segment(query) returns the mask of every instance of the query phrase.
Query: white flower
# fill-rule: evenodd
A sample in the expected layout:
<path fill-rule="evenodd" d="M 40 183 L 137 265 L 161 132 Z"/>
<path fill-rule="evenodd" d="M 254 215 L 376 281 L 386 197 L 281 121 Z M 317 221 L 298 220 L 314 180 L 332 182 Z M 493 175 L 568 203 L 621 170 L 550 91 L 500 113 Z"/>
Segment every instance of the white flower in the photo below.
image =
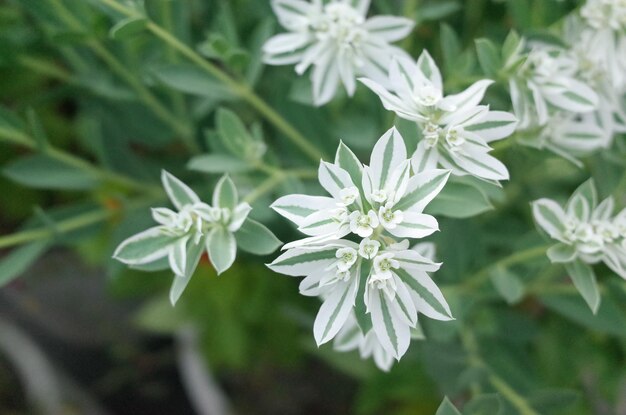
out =
<path fill-rule="evenodd" d="M 526 60 L 509 82 L 512 102 L 515 114 L 519 120 L 518 129 L 522 130 L 546 125 L 550 119 L 552 107 L 562 111 L 578 114 L 589 114 L 597 109 L 599 100 L 598 96 L 594 90 L 577 76 L 576 71 L 577 65 L 575 61 L 567 50 L 551 46 L 537 44 L 527 53 Z"/>
<path fill-rule="evenodd" d="M 439 165 L 451 170 L 454 175 L 472 175 L 485 180 L 495 181 L 508 179 L 509 175 L 505 166 L 496 159 L 488 154 L 492 150 L 487 143 L 507 137 L 515 130 L 516 120 L 512 114 L 499 111 L 490 111 L 488 107 L 479 105 L 487 87 L 493 82 L 488 80 L 479 81 L 461 93 L 444 97 L 442 78 L 438 68 L 428 52 L 424 51 L 416 63 L 405 57 L 398 56 L 392 60 L 389 72 L 389 88 L 374 79 L 360 78 L 363 83 L 379 96 L 385 108 L 396 113 L 399 117 L 416 122 L 423 136 L 412 159 L 413 171 L 420 172 L 431 169 Z"/>
<path fill-rule="evenodd" d="M 595 287 L 595 277 L 592 269 L 589 265 L 602 261 L 617 274 L 626 279 L 626 250 L 624 246 L 623 220 L 626 215 L 626 209 L 612 219 L 614 200 L 610 197 L 598 204 L 596 190 L 592 181 L 588 181 L 579 187 L 569 200 L 565 209 L 551 199 L 541 199 L 533 202 L 533 214 L 538 226 L 551 237 L 559 242 L 548 250 L 547 254 L 552 262 L 564 263 L 584 298 L 595 312 L 599 304 L 599 295 L 596 290 L 590 293 L 589 287 Z"/>
<path fill-rule="evenodd" d="M 360 243 L 358 252 L 361 257 L 368 259 L 373 259 L 376 255 L 381 245 L 380 241 L 375 240 L 371 240 L 368 238 L 364 238 Z"/>
<path fill-rule="evenodd" d="M 152 208 L 152 216 L 159 225 L 131 237 L 122 242 L 115 251 L 114 258 L 133 267 L 141 268 L 160 269 L 170 268 L 176 276 L 170 292 L 170 301 L 175 304 L 186 287 L 198 264 L 202 253 L 206 251 L 213 265 L 219 274 L 228 269 L 235 260 L 237 245 L 234 234 L 241 229 L 244 224 L 248 224 L 247 234 L 249 238 L 255 234 L 263 236 L 266 247 L 253 247 L 247 244 L 242 248 L 257 254 L 268 254 L 274 251 L 280 242 L 262 225 L 247 218 L 251 208 L 247 203 L 239 203 L 236 188 L 228 176 L 222 177 L 216 186 L 213 196 L 213 207 L 201 201 L 197 194 L 181 181 L 167 172 L 162 171 L 162 182 L 168 196 L 178 212 L 165 208 Z"/>
<path fill-rule="evenodd" d="M 393 204 L 389 203 L 379 208 L 379 218 L 380 222 L 384 228 L 388 230 L 393 229 L 398 225 L 402 223 L 404 216 L 402 211 L 398 210 L 393 211 Z"/>
<path fill-rule="evenodd" d="M 368 237 L 372 235 L 374 229 L 378 227 L 379 223 L 378 218 L 376 214 L 373 210 L 369 210 L 366 214 L 359 211 L 352 212 L 349 217 L 350 219 L 350 231 L 362 237 Z"/>
<path fill-rule="evenodd" d="M 582 164 L 578 158 L 590 155 L 597 151 L 609 147 L 612 136 L 596 123 L 596 118 L 588 116 L 582 117 L 572 113 L 558 112 L 551 117 L 546 125 L 537 130 L 531 130 L 526 133 L 521 143 L 541 149 L 547 149 L 582 168 Z"/>
<path fill-rule="evenodd" d="M 587 0 L 580 11 L 581 16 L 586 20 L 589 25 L 595 29 L 609 29 L 617 31 L 626 31 L 626 2 L 622 0 Z"/>
<path fill-rule="evenodd" d="M 393 55 L 405 53 L 390 44 L 406 37 L 411 31 L 414 25 L 414 21 L 402 17 L 384 16 L 366 17 L 369 6 L 369 0 L 331 0 L 325 3 L 320 0 L 272 0 L 271 4 L 280 24 L 290 32 L 277 35 L 268 40 L 263 48 L 265 62 L 274 65 L 283 65 L 296 64 L 296 72 L 301 75 L 312 65 L 311 79 L 313 86 L 313 96 L 315 105 L 322 105 L 331 101 L 341 81 L 350 97 L 354 94 L 356 87 L 355 76 L 365 76 L 375 79 L 383 79 L 384 75 L 381 70 L 381 62 L 388 62 Z"/>
<path fill-rule="evenodd" d="M 423 213 L 424 208 L 436 197 L 447 181 L 450 172 L 445 170 L 428 170 L 412 175 L 404 141 L 398 132 L 392 128 L 378 140 L 372 152 L 369 166 L 364 166 L 344 144 L 340 144 L 333 164 L 321 162 L 319 173 L 320 183 L 332 197 L 297 195 L 284 196 L 272 204 L 273 209 L 298 225 L 298 229 L 310 237 L 285 245 L 284 253 L 268 265 L 273 271 L 292 276 L 303 276 L 299 291 L 304 295 L 322 297 L 323 303 L 314 322 L 314 335 L 318 345 L 328 342 L 336 336 L 350 317 L 359 308 L 367 310 L 368 315 L 361 311 L 356 317 L 363 332 L 367 332 L 368 344 L 380 346 L 389 355 L 398 359 L 405 353 L 409 343 L 411 330 L 417 326 L 417 312 L 435 319 L 451 320 L 451 312 L 442 294 L 426 272 L 435 272 L 441 266 L 424 255 L 433 249 L 420 250 L 410 249 L 408 238 L 418 239 L 430 235 L 438 229 L 437 219 Z M 342 239 L 350 233 L 355 242 Z M 357 297 L 360 287 L 363 294 Z"/>

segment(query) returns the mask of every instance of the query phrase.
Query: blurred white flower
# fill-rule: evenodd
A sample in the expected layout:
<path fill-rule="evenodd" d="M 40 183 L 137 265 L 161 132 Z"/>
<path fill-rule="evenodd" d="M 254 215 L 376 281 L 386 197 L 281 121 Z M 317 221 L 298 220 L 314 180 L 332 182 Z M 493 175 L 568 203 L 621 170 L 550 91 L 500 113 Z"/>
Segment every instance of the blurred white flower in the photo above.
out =
<path fill-rule="evenodd" d="M 272 65 L 283 65 L 296 64 L 296 72 L 301 75 L 312 66 L 311 79 L 313 86 L 313 97 L 315 105 L 320 106 L 328 102 L 333 98 L 341 82 L 350 96 L 354 94 L 356 87 L 355 76 L 364 76 L 381 80 L 385 78 L 384 69 L 380 68 L 395 55 L 405 53 L 390 44 L 406 37 L 414 27 L 414 21 L 402 17 L 388 16 L 378 16 L 367 18 L 370 0 L 331 0 L 326 3 L 321 0 L 271 0 L 272 7 L 281 25 L 290 32 L 277 35 L 268 40 L 263 48 L 265 62 Z"/>
<path fill-rule="evenodd" d="M 398 56 L 392 60 L 389 72 L 389 88 L 372 78 L 359 78 L 363 83 L 379 96 L 385 108 L 396 113 L 399 117 L 416 122 L 422 133 L 422 138 L 411 161 L 413 170 L 417 172 L 427 171 L 439 165 L 451 170 L 454 175 L 472 175 L 484 180 L 496 181 L 509 179 L 508 171 L 504 165 L 488 153 L 492 150 L 488 143 L 507 137 L 515 130 L 516 120 L 512 114 L 500 111 L 490 111 L 488 106 L 479 105 L 487 88 L 493 82 L 488 80 L 478 81 L 461 93 L 444 97 L 442 79 L 439 69 L 429 54 L 425 50 L 416 62 L 404 57 Z"/>

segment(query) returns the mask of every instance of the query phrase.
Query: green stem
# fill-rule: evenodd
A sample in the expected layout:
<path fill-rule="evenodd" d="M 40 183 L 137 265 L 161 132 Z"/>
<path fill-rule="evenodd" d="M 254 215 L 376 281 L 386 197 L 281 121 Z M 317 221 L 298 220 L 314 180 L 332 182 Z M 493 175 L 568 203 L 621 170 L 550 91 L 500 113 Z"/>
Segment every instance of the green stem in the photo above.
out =
<path fill-rule="evenodd" d="M 101 59 L 123 80 L 136 92 L 139 97 L 160 119 L 171 127 L 181 137 L 192 152 L 198 152 L 199 148 L 193 137 L 193 130 L 185 124 L 180 122 L 177 117 L 170 112 L 135 75 L 130 71 L 111 53 L 99 42 L 95 40 L 89 40 L 86 45 Z M 58 0 L 50 0 L 58 14 L 72 29 L 79 31 L 85 31 L 82 23 Z"/>
<path fill-rule="evenodd" d="M 259 198 L 272 190 L 283 181 L 290 177 L 295 177 L 307 179 L 317 178 L 317 171 L 310 169 L 295 169 L 282 171 L 269 166 L 266 167 L 270 169 L 271 174 L 252 192 L 245 197 L 243 201 L 251 204 Z"/>
<path fill-rule="evenodd" d="M 160 187 L 146 184 L 135 180 L 129 177 L 106 170 L 96 166 L 83 159 L 61 150 L 50 147 L 47 147 L 41 150 L 42 153 L 62 163 L 76 168 L 99 179 L 120 185 L 120 186 L 146 193 L 157 195 L 164 194 Z M 37 150 L 37 145 L 34 139 L 22 132 L 4 128 L 0 128 L 0 140 L 5 140 L 32 150 Z"/>
<path fill-rule="evenodd" d="M 101 208 L 55 223 L 54 229 L 49 227 L 26 230 L 9 235 L 0 237 L 0 249 L 6 248 L 26 243 L 44 239 L 49 239 L 60 233 L 66 233 L 99 223 L 113 217 L 118 211 L 105 208 Z M 130 211 L 146 205 L 152 202 L 155 198 L 151 197 L 136 200 L 127 204 L 126 209 Z"/>
<path fill-rule="evenodd" d="M 460 287 L 461 290 L 469 290 L 480 285 L 489 279 L 490 275 L 489 273 L 492 269 L 500 267 L 505 268 L 545 255 L 549 245 L 543 246 L 534 247 L 514 253 L 483 268 L 468 278 Z"/>
<path fill-rule="evenodd" d="M 500 377 L 492 373 L 487 377 L 492 386 L 499 392 L 518 410 L 520 415 L 541 415 L 530 406 L 525 398 L 517 393 L 509 384 Z"/>
<path fill-rule="evenodd" d="M 54 78 L 67 83 L 73 83 L 73 80 L 71 74 L 51 63 L 45 60 L 27 56 L 24 55 L 17 58 L 17 62 L 24 67 L 52 78 Z"/>
<path fill-rule="evenodd" d="M 287 121 L 246 85 L 236 80 L 221 69 L 204 58 L 169 32 L 153 22 L 149 22 L 146 28 L 158 38 L 177 51 L 187 59 L 212 76 L 216 78 L 253 107 L 299 148 L 313 160 L 317 162 L 321 158 L 323 158 L 323 153 L 313 145 L 297 130 Z M 99 0 L 104 4 L 129 17 L 137 15 L 135 11 L 120 4 L 114 0 Z"/>

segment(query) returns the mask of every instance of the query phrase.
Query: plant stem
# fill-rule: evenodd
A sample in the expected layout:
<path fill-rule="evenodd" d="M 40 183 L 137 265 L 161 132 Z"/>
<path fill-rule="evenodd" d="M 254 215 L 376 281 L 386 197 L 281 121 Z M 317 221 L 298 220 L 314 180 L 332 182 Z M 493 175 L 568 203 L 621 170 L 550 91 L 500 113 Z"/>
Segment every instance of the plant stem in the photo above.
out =
<path fill-rule="evenodd" d="M 252 192 L 245 197 L 243 201 L 251 204 L 252 203 L 265 194 L 274 189 L 275 186 L 290 177 L 294 177 L 310 179 L 317 177 L 317 171 L 310 169 L 278 170 L 268 166 L 271 170 L 271 174 Z"/>
<path fill-rule="evenodd" d="M 41 150 L 42 153 L 56 160 L 65 164 L 76 168 L 99 179 L 117 184 L 124 187 L 146 193 L 157 195 L 162 195 L 163 191 L 160 187 L 146 184 L 135 180 L 129 177 L 103 169 L 92 164 L 87 161 L 64 151 L 50 147 Z M 37 150 L 37 145 L 33 139 L 21 131 L 2 128 L 0 128 L 0 140 L 5 140 L 22 146 L 32 150 Z"/>
<path fill-rule="evenodd" d="M 313 145 L 297 130 L 287 121 L 261 98 L 257 95 L 246 85 L 238 81 L 218 67 L 205 59 L 190 47 L 185 44 L 162 27 L 153 22 L 149 22 L 146 28 L 158 38 L 183 55 L 187 59 L 231 89 L 234 93 L 247 102 L 271 123 L 308 156 L 313 160 L 317 162 L 324 154 Z M 115 0 L 100 0 L 100 2 L 129 17 L 137 15 L 135 11 L 120 4 Z"/>
<path fill-rule="evenodd" d="M 516 252 L 483 268 L 468 278 L 460 287 L 461 290 L 468 290 L 480 285 L 490 278 L 490 274 L 489 273 L 492 269 L 500 267 L 505 268 L 545 255 L 549 245 L 534 247 L 522 251 Z"/>
<path fill-rule="evenodd" d="M 31 229 L 0 237 L 0 249 L 6 248 L 26 243 L 44 239 L 52 238 L 59 233 L 63 234 L 102 222 L 115 216 L 119 211 L 115 209 L 107 208 L 103 207 L 62 221 L 56 222 L 53 228 L 47 227 L 43 228 Z M 127 212 L 147 205 L 153 202 L 157 198 L 154 196 L 134 200 L 128 203 L 124 206 Z"/>
<path fill-rule="evenodd" d="M 97 40 L 89 40 L 86 45 L 112 69 L 118 76 L 123 80 L 136 92 L 139 97 L 154 113 L 158 117 L 172 128 L 181 137 L 192 152 L 198 152 L 199 148 L 193 137 L 193 130 L 185 124 L 180 122 L 176 116 L 171 113 L 169 109 L 162 104 L 143 83 Z M 82 32 L 84 28 L 81 22 L 58 0 L 50 0 L 60 17 L 73 29 Z"/>

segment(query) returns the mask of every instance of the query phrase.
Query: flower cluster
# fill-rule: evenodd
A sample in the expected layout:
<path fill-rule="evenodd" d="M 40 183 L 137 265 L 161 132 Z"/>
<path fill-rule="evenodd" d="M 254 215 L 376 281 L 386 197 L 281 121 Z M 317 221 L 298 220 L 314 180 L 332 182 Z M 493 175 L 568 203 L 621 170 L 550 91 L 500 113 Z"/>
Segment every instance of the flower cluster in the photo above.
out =
<path fill-rule="evenodd" d="M 235 260 L 238 242 L 234 236 L 241 234 L 243 238 L 238 245 L 247 250 L 246 235 L 253 233 L 261 237 L 265 236 L 270 243 L 263 249 L 265 254 L 273 252 L 280 242 L 263 225 L 248 218 L 251 207 L 247 202 L 239 203 L 236 189 L 229 176 L 223 176 L 217 184 L 213 195 L 212 206 L 201 201 L 197 194 L 183 182 L 167 172 L 162 171 L 162 184 L 170 200 L 177 211 L 166 208 L 152 208 L 152 216 L 158 225 L 131 237 L 122 242 L 115 251 L 114 258 L 134 268 L 153 270 L 170 268 L 176 276 L 170 292 L 170 301 L 175 304 L 186 287 L 198 264 L 202 254 L 206 251 L 211 262 L 219 274 L 230 268 Z"/>
<path fill-rule="evenodd" d="M 509 60 L 509 67 L 516 67 L 515 73 L 509 81 L 514 111 L 520 121 L 518 128 L 528 138 L 525 143 L 540 148 L 545 148 L 577 164 L 577 158 L 611 146 L 615 134 L 626 132 L 626 31 L 626 21 L 623 2 L 614 0 L 590 0 L 581 8 L 580 15 L 573 15 L 566 19 L 560 38 L 566 46 L 538 43 L 527 45 L 522 41 Z M 518 65 L 521 55 L 525 61 L 522 65 Z"/>
<path fill-rule="evenodd" d="M 352 96 L 356 88 L 355 76 L 365 76 L 380 80 L 384 78 L 384 73 L 380 68 L 380 62 L 388 62 L 392 56 L 405 53 L 390 44 L 406 37 L 413 29 L 414 21 L 402 17 L 386 16 L 366 17 L 370 0 L 335 0 L 325 3 L 320 0 L 272 0 L 272 6 L 280 23 L 289 33 L 278 34 L 267 41 L 263 48 L 265 62 L 274 65 L 296 64 L 296 72 L 301 75 L 312 66 L 311 79 L 313 87 L 313 97 L 315 105 L 323 105 L 332 99 L 340 83 L 344 85 L 348 95 Z"/>
<path fill-rule="evenodd" d="M 422 134 L 422 138 L 412 159 L 413 169 L 418 172 L 434 168 L 438 165 L 450 170 L 455 175 L 470 175 L 489 181 L 507 180 L 509 176 L 507 168 L 499 161 L 488 153 L 492 150 L 488 143 L 508 137 L 515 129 L 517 119 L 510 113 L 499 111 L 491 111 L 488 106 L 479 104 L 492 81 L 486 80 L 478 81 L 460 93 L 444 97 L 442 79 L 439 69 L 429 54 L 425 50 L 416 62 L 406 57 L 396 57 L 391 63 L 389 71 L 389 89 L 374 79 L 365 78 L 359 79 L 379 96 L 385 108 L 396 113 L 399 117 L 416 122 Z"/>
<path fill-rule="evenodd" d="M 596 188 L 591 180 L 579 187 L 569 200 L 564 208 L 551 199 L 541 199 L 533 202 L 533 214 L 538 226 L 552 238 L 559 242 L 548 250 L 547 254 L 552 262 L 571 264 L 568 268 L 569 274 L 579 274 L 583 272 L 595 281 L 592 270 L 588 264 L 603 262 L 617 274 L 626 279 L 626 208 L 613 217 L 614 201 L 611 196 L 598 204 Z M 579 275 L 572 275 L 573 280 L 578 285 Z M 597 304 L 590 304 L 595 311 Z"/>
<path fill-rule="evenodd" d="M 393 357 L 399 360 L 409 346 L 412 328 L 416 327 L 418 312 L 439 320 L 452 319 L 450 310 L 440 291 L 427 273 L 437 271 L 441 266 L 409 246 L 409 239 L 421 239 L 439 230 L 435 217 L 423 213 L 424 208 L 441 191 L 449 176 L 450 171 L 433 169 L 420 172 L 413 172 L 402 136 L 393 128 L 378 140 L 373 150 L 369 166 L 364 166 L 346 145 L 340 144 L 334 163 L 321 162 L 319 170 L 319 182 L 332 197 L 300 195 L 288 195 L 277 200 L 272 206 L 275 211 L 294 222 L 307 237 L 283 246 L 287 251 L 269 265 L 273 271 L 292 276 L 304 276 L 299 288 L 302 294 L 321 297 L 323 302 L 314 324 L 314 335 L 318 345 L 328 342 L 343 328 L 353 312 L 363 336 L 378 344 Z"/>

